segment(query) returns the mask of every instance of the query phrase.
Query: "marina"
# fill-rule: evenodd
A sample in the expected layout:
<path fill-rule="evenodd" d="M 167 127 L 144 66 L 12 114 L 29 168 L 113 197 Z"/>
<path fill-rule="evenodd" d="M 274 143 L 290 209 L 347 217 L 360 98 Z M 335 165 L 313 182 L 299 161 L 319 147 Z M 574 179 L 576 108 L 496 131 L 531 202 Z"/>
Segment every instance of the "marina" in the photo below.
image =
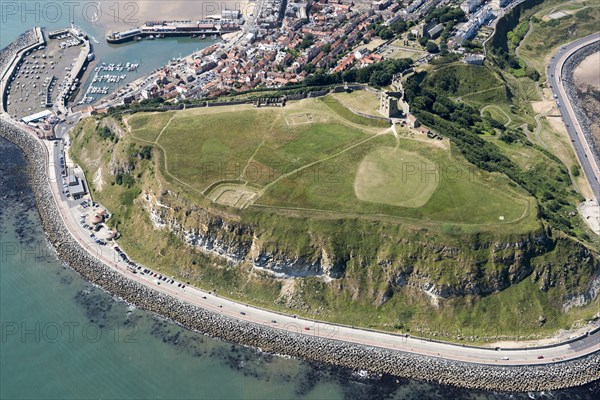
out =
<path fill-rule="evenodd" d="M 110 64 L 104 63 L 94 69 L 95 74 L 91 81 L 84 96 L 77 104 L 79 105 L 92 103 L 98 99 L 97 95 L 103 96 L 109 94 L 113 86 L 122 82 L 127 79 L 127 74 L 119 72 L 136 72 L 140 65 L 139 63 L 132 63 L 128 62 L 124 64 L 122 63 L 117 64 L 111 63 Z M 118 72 L 121 74 L 101 74 L 104 72 Z M 110 84 L 108 85 L 98 86 L 94 84 L 104 84 Z"/>

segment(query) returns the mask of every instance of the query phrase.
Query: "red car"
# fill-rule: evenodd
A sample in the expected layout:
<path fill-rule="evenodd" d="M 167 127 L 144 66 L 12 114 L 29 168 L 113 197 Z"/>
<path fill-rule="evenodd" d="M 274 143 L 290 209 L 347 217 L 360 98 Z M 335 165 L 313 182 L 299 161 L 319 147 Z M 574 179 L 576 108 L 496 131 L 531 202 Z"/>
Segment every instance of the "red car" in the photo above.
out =
<path fill-rule="evenodd" d="M 545 356 L 541 355 L 536 358 L 538 359 L 544 359 L 544 357 Z"/>

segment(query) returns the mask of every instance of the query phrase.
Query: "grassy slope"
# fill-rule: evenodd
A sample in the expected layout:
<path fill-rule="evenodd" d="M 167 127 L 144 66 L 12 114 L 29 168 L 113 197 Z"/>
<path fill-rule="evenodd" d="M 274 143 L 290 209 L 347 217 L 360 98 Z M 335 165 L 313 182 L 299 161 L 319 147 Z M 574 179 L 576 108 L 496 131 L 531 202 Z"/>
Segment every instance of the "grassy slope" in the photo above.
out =
<path fill-rule="evenodd" d="M 592 1 L 575 1 L 569 2 L 549 1 L 534 9 L 534 19 L 531 31 L 522 42 L 519 51 L 519 56 L 525 63 L 533 67 L 544 77 L 549 57 L 564 43 L 570 42 L 598 31 L 598 26 L 600 19 L 600 4 Z M 550 11 L 554 12 L 563 11 L 567 12 L 572 16 L 558 20 L 556 24 L 543 21 Z M 576 11 L 589 10 L 589 14 L 585 16 L 578 16 Z"/>
<path fill-rule="evenodd" d="M 266 191 L 257 204 L 281 208 L 298 208 L 365 215 L 382 215 L 434 222 L 448 222 L 462 224 L 480 224 L 493 226 L 524 219 L 518 230 L 525 231 L 536 225 L 534 208 L 524 193 L 512 189 L 505 178 L 484 173 L 466 163 L 462 158 L 425 141 L 403 139 L 398 143 L 390 133 L 377 138 L 370 132 L 384 132 L 371 125 L 379 125 L 379 121 L 360 117 L 350 112 L 330 96 L 324 100 L 298 102 L 285 109 L 255 109 L 223 108 L 203 114 L 193 110 L 167 115 L 140 114 L 129 117 L 127 121 L 136 139 L 156 137 L 169 120 L 169 125 L 161 134 L 156 144 L 166 155 L 165 172 L 199 193 L 219 181 L 246 179 L 248 183 Z M 440 185 L 425 206 L 420 208 L 408 208 L 389 205 L 390 201 L 359 201 L 355 194 L 356 175 L 361 161 L 372 152 L 385 146 L 392 147 L 398 146 L 434 163 L 440 176 Z M 290 126 L 290 121 L 301 121 L 304 114 L 311 114 L 314 121 L 324 121 L 320 123 L 301 123 Z M 427 181 L 421 181 L 421 173 L 411 175 L 411 185 L 427 186 Z M 392 182 L 396 190 L 405 190 L 401 176 Z M 383 198 L 394 192 L 381 187 Z M 141 131 L 144 124 L 149 124 L 150 135 Z M 351 121 L 339 119 L 349 115 Z"/>
<path fill-rule="evenodd" d="M 551 288 L 547 293 L 540 291 L 530 278 L 506 291 L 488 296 L 480 301 L 464 299 L 435 310 L 424 295 L 411 289 L 402 289 L 380 307 L 380 294 L 386 290 L 389 272 L 383 266 L 373 263 L 366 268 L 360 258 L 348 261 L 348 278 L 328 284 L 315 277 L 296 281 L 292 305 L 280 298 L 282 282 L 254 273 L 250 275 L 246 265 L 228 266 L 216 259 L 184 246 L 179 239 L 164 231 L 153 229 L 147 214 L 132 194 L 139 193 L 142 187 L 157 193 L 172 186 L 157 173 L 158 152 L 153 152 L 153 161 L 138 161 L 135 171 L 143 171 L 134 187 L 128 188 L 114 184 L 114 178 L 103 168 L 103 175 L 106 181 L 102 191 L 97 191 L 92 183 L 93 196 L 112 211 L 123 235 L 119 242 L 131 257 L 164 273 L 235 299 L 283 311 L 360 326 L 365 326 L 387 330 L 425 334 L 433 332 L 440 336 L 447 332 L 464 336 L 472 332 L 480 336 L 479 340 L 496 340 L 497 333 L 490 334 L 490 326 L 509 336 L 516 335 L 515 325 L 520 333 L 543 335 L 568 325 L 574 320 L 593 314 L 595 304 L 566 315 L 555 311 L 554 303 L 561 299 L 562 288 Z M 242 220 L 264 228 L 262 233 L 283 242 L 293 243 L 300 248 L 311 245 L 298 233 L 318 234 L 341 240 L 336 246 L 358 243 L 356 252 L 363 252 L 367 248 L 380 248 L 377 258 L 388 259 L 403 257 L 404 252 L 416 250 L 394 243 L 404 237 L 419 240 L 433 235 L 446 246 L 457 246 L 467 234 L 454 230 L 413 228 L 395 223 L 375 224 L 370 221 L 285 218 L 267 213 L 257 213 L 249 210 L 242 214 Z M 105 166 L 112 162 L 126 162 L 131 151 L 140 148 L 126 137 L 111 147 L 93 133 L 94 120 L 85 120 L 86 130 L 77 133 L 72 150 L 74 157 L 85 166 L 87 176 L 95 176 L 100 163 Z M 461 267 L 455 265 L 446 271 L 450 277 L 462 274 Z M 537 327 L 537 319 L 541 313 L 547 317 L 548 322 L 543 328 Z M 523 296 L 527 297 L 533 306 L 521 309 Z M 108 147 L 112 150 L 104 153 L 94 150 Z M 175 187 L 182 195 L 187 194 Z M 393 141 L 383 142 L 389 146 Z"/>

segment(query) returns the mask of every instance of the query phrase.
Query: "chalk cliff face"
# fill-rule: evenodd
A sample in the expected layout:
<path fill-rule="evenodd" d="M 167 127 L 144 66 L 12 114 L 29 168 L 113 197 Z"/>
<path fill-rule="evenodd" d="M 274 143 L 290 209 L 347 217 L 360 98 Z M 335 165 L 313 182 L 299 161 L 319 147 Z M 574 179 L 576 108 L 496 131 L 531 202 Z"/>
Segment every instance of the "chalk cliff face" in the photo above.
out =
<path fill-rule="evenodd" d="M 435 302 L 440 299 L 472 295 L 482 296 L 502 290 L 530 276 L 542 291 L 560 285 L 569 296 L 567 306 L 586 304 L 597 295 L 598 256 L 583 246 L 567 239 L 552 237 L 551 232 L 543 229 L 526 235 L 511 235 L 501 240 L 488 240 L 476 235 L 468 235 L 444 244 L 442 237 L 426 231 L 411 235 L 392 235 L 395 230 L 370 226 L 372 234 L 368 240 L 357 240 L 345 230 L 359 231 L 366 227 L 357 221 L 343 221 L 334 229 L 318 232 L 312 228 L 310 220 L 301 230 L 289 225 L 284 233 L 245 222 L 237 216 L 229 216 L 197 207 L 179 195 L 169 191 L 159 194 L 146 191 L 139 198 L 157 229 L 167 229 L 194 248 L 220 256 L 224 261 L 234 264 L 245 264 L 271 273 L 276 277 L 321 277 L 326 280 L 350 280 L 365 275 L 365 270 L 376 270 L 378 273 L 366 273 L 368 285 L 379 288 L 373 294 L 376 303 L 382 304 L 401 288 L 407 286 L 419 289 Z M 298 247 L 282 238 L 291 236 L 306 244 Z"/>
<path fill-rule="evenodd" d="M 159 201 L 156 195 L 146 192 L 143 196 L 145 208 L 149 213 L 150 218 L 157 229 L 168 229 L 182 239 L 189 245 L 202 251 L 218 255 L 229 262 L 236 263 L 249 262 L 255 267 L 271 272 L 277 276 L 292 277 L 322 276 L 328 278 L 340 278 L 343 272 L 343 263 L 331 257 L 326 249 L 322 248 L 309 256 L 297 254 L 286 254 L 273 245 L 268 243 L 249 226 L 228 219 L 197 207 L 191 207 L 184 210 L 182 206 L 166 206 L 182 200 L 171 191 L 161 195 Z"/>

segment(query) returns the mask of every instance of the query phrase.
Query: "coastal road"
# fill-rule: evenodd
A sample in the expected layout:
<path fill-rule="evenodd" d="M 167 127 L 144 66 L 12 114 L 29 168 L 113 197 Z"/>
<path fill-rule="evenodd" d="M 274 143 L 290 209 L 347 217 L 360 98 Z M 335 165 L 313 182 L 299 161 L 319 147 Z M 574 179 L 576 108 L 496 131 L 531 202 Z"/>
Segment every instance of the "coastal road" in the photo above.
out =
<path fill-rule="evenodd" d="M 551 88 L 556 100 L 561 114 L 570 138 L 586 177 L 589 182 L 596 200 L 600 200 L 600 169 L 594 158 L 591 148 L 585 136 L 569 98 L 564 87 L 565 83 L 563 73 L 563 68 L 565 63 L 574 53 L 591 44 L 600 40 L 600 33 L 594 34 L 580 39 L 562 47 L 557 54 L 553 56 L 547 70 L 548 83 Z M 570 81 L 566 83 L 572 85 Z"/>
<path fill-rule="evenodd" d="M 301 334 L 366 345 L 457 361 L 489 365 L 533 365 L 559 362 L 576 358 L 600 351 L 600 330 L 590 333 L 577 340 L 558 344 L 551 347 L 542 348 L 498 349 L 462 346 L 448 343 L 425 340 L 404 335 L 397 335 L 383 332 L 338 325 L 286 315 L 233 301 L 209 292 L 188 286 L 183 289 L 174 284 L 159 281 L 149 274 L 134 273 L 127 269 L 126 264 L 119 259 L 114 249 L 97 245 L 89 240 L 89 231 L 83 229 L 78 221 L 80 212 L 76 203 L 65 198 L 61 192 L 61 184 L 53 184 L 61 181 L 56 164 L 56 153 L 61 148 L 48 141 L 39 141 L 47 148 L 46 164 L 50 187 L 63 222 L 76 241 L 92 255 L 108 266 L 129 279 L 190 304 L 235 319 Z M 24 133 L 35 135 L 30 129 L 15 121 L 5 113 L 1 116 Z"/>
<path fill-rule="evenodd" d="M 87 236 L 89 232 L 81 227 L 78 221 L 80 212 L 73 201 L 68 201 L 61 195 L 59 185 L 51 185 L 52 191 L 64 222 L 73 236 L 89 253 L 129 279 L 188 303 L 229 317 L 274 328 L 320 337 L 378 347 L 458 361 L 481 364 L 498 365 L 529 365 L 551 363 L 577 358 L 600 350 L 600 330 L 576 341 L 545 348 L 529 348 L 512 350 L 469 347 L 374 331 L 310 320 L 282 314 L 232 301 L 212 293 L 188 286 L 183 289 L 174 284 L 170 284 L 140 271 L 134 273 L 127 269 L 125 263 L 119 259 L 114 249 L 91 243 Z M 52 144 L 45 142 L 50 160 L 57 160 L 54 152 L 60 150 Z M 57 179 L 54 163 L 48 163 L 50 181 Z"/>

